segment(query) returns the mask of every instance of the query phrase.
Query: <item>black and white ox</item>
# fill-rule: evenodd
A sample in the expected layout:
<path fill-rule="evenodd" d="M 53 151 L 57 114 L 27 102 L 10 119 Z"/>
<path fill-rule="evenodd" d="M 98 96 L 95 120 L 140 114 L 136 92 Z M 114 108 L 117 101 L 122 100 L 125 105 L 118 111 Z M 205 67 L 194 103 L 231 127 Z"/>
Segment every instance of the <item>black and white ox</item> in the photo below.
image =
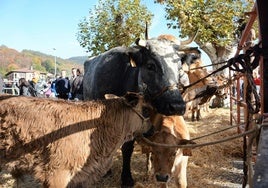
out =
<path fill-rule="evenodd" d="M 111 93 L 120 96 L 124 95 L 127 91 L 136 92 L 142 92 L 146 98 L 159 113 L 166 115 L 183 115 L 185 112 L 185 104 L 177 86 L 179 78 L 178 71 L 181 67 L 181 63 L 179 53 L 181 46 L 171 41 L 163 39 L 151 39 L 144 41 L 142 46 L 140 40 L 136 41 L 137 46 L 129 47 L 116 47 L 98 56 L 86 61 L 84 64 L 84 69 L 85 71 L 83 84 L 85 100 L 99 99 L 104 98 L 105 93 Z M 131 174 L 130 161 L 134 146 L 134 139 L 133 141 L 127 142 L 121 147 L 123 158 L 123 167 L 121 176 L 122 182 L 122 187 L 130 187 L 134 186 L 134 181 Z"/>

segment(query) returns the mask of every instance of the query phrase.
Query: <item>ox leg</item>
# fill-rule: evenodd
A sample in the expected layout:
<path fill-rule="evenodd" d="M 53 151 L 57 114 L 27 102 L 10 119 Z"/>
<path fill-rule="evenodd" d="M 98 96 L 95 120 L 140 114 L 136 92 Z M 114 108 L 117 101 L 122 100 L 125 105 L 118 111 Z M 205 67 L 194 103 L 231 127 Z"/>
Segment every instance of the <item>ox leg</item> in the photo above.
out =
<path fill-rule="evenodd" d="M 179 163 L 175 168 L 176 168 L 174 174 L 175 179 L 176 187 L 181 188 L 186 188 L 187 186 L 187 168 L 188 160 L 188 156 L 182 156 L 182 160 Z"/>
<path fill-rule="evenodd" d="M 61 187 L 67 187 L 69 182 L 71 181 L 71 178 L 69 170 L 55 170 L 57 171 L 53 171 L 53 173 L 50 173 L 46 179 L 46 181 L 45 181 L 43 186 L 45 187 L 43 188 L 49 188 L 56 187 L 54 188 Z M 55 175 L 56 173 L 56 177 Z"/>
<path fill-rule="evenodd" d="M 133 154 L 134 144 L 135 140 L 127 142 L 125 142 L 121 148 L 122 155 L 123 161 L 123 163 L 121 177 L 122 184 L 121 185 L 122 188 L 131 187 L 135 186 L 134 185 L 134 181 L 132 177 L 131 170 L 131 165 L 130 167 L 132 152 Z"/>
<path fill-rule="evenodd" d="M 192 115 L 191 116 L 191 121 L 195 121 L 195 110 L 193 108 L 191 111 Z"/>
<path fill-rule="evenodd" d="M 196 112 L 196 120 L 199 121 L 201 117 L 200 116 L 200 108 L 198 108 Z"/>
<path fill-rule="evenodd" d="M 151 159 L 151 157 L 152 153 L 150 152 L 146 154 L 146 160 L 147 174 L 146 172 L 147 175 L 146 180 L 149 181 L 153 174 L 153 165 Z"/>

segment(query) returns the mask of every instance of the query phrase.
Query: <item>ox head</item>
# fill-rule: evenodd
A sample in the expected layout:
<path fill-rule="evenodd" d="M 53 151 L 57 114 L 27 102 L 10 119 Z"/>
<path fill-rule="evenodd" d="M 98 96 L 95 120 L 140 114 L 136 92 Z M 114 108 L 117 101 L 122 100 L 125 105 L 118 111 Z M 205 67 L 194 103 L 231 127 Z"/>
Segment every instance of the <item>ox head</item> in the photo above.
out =
<path fill-rule="evenodd" d="M 154 171 L 154 176 L 156 181 L 161 182 L 167 182 L 170 180 L 172 172 L 172 168 L 175 160 L 175 158 L 179 151 L 174 147 L 167 148 L 156 146 L 152 147 L 151 148 L 151 152 L 152 152 L 150 160 L 151 160 Z M 152 142 L 157 143 L 161 143 L 173 145 L 178 145 L 179 143 L 178 139 L 173 135 L 169 133 L 165 132 L 156 132 L 150 139 Z"/>
<path fill-rule="evenodd" d="M 147 148 L 147 152 L 151 152 L 150 160 L 149 160 L 152 164 L 154 177 L 159 187 L 170 181 L 171 176 L 176 177 L 180 177 L 177 183 L 184 187 L 183 185 L 187 185 L 186 177 L 186 168 L 188 160 L 188 155 L 191 155 L 191 151 L 187 149 L 180 149 L 176 147 L 171 147 L 176 145 L 185 144 L 194 144 L 194 142 L 190 141 L 190 135 L 183 117 L 181 116 L 159 116 L 158 113 L 155 117 L 151 117 L 154 124 L 155 131 L 153 135 L 148 137 L 149 140 L 154 143 Z M 163 145 L 157 145 L 158 143 Z M 163 144 L 167 146 L 165 148 Z"/>
<path fill-rule="evenodd" d="M 123 98 L 125 104 L 131 108 L 142 120 L 148 121 L 153 110 L 152 106 L 148 103 L 145 101 L 144 96 L 138 93 L 132 92 L 128 92 L 122 97 L 120 97 L 116 95 L 112 94 L 105 94 L 105 99 L 114 99 Z"/>
<path fill-rule="evenodd" d="M 193 51 L 187 52 L 189 53 L 182 54 L 181 58 L 182 60 L 182 64 L 187 67 L 187 65 L 189 70 L 191 66 L 191 65 L 196 64 L 194 65 L 198 64 L 198 65 L 202 63 L 201 60 L 201 51 L 200 51 L 197 49 L 194 50 L 193 48 Z"/>
<path fill-rule="evenodd" d="M 159 113 L 167 115 L 176 115 L 174 114 L 183 115 L 185 112 L 185 104 L 178 88 L 179 73 L 178 71 L 181 66 L 181 61 L 177 50 L 180 50 L 180 46 L 171 41 L 160 39 L 151 39 L 142 44 L 140 40 L 136 41 L 138 48 L 129 52 L 131 63 L 139 67 L 139 85 L 141 90 L 145 93 L 146 97 L 157 110 Z"/>
<path fill-rule="evenodd" d="M 105 94 L 105 99 L 115 99 L 122 98 L 126 106 L 129 107 L 134 115 L 131 116 L 134 122 L 138 122 L 135 124 L 139 125 L 140 124 L 141 125 L 140 128 L 130 131 L 130 132 L 126 139 L 128 140 L 132 140 L 134 135 L 139 135 L 147 131 L 152 128 L 152 124 L 150 120 L 150 115 L 153 110 L 152 106 L 146 102 L 142 94 L 131 92 L 127 92 L 123 97 L 119 97 L 113 94 Z"/>

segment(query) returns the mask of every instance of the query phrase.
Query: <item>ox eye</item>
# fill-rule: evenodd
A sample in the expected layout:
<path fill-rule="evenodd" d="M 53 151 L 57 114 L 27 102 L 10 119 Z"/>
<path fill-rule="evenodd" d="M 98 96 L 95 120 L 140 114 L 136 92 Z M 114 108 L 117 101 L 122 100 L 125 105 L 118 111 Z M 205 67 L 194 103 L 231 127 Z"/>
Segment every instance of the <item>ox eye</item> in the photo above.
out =
<path fill-rule="evenodd" d="M 157 70 L 156 69 L 155 64 L 151 63 L 147 63 L 149 64 L 146 64 L 147 69 L 153 71 Z"/>
<path fill-rule="evenodd" d="M 143 117 L 148 118 L 150 117 L 150 108 L 146 107 L 143 107 L 142 109 L 142 113 Z"/>

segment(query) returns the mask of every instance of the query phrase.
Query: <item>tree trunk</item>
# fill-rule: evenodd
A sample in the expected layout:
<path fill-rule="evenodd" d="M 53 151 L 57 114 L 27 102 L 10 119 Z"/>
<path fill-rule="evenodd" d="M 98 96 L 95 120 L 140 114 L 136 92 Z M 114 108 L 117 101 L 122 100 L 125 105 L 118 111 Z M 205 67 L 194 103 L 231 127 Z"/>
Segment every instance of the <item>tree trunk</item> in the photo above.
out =
<path fill-rule="evenodd" d="M 223 47 L 214 45 L 216 44 L 208 43 L 202 44 L 196 41 L 195 41 L 206 54 L 207 54 L 211 61 L 213 66 L 213 70 L 216 70 L 226 64 L 225 62 L 227 61 L 235 55 L 237 48 L 237 43 L 234 43 L 231 45 Z M 222 73 L 226 74 L 224 75 L 228 74 L 228 70 L 226 69 L 218 74 Z"/>

